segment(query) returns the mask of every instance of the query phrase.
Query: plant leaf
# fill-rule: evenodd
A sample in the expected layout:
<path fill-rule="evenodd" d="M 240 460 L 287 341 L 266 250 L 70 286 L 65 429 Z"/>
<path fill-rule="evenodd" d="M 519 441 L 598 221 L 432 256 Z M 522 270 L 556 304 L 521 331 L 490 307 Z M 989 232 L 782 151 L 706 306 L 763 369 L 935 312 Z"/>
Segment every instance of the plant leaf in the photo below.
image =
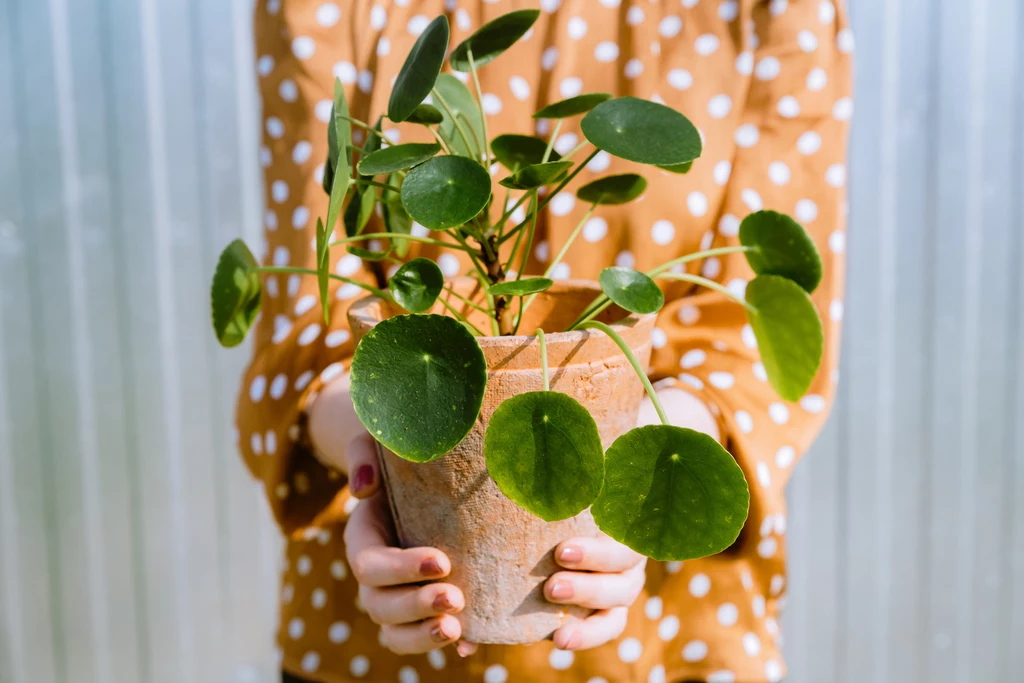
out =
<path fill-rule="evenodd" d="M 746 259 L 754 272 L 758 274 L 778 275 L 794 281 L 810 294 L 815 290 L 822 278 L 822 263 L 816 245 L 802 226 L 789 216 L 773 211 L 763 210 L 748 215 L 741 223 L 739 233 L 740 243 L 745 246 L 756 247 L 756 251 L 745 252 Z"/>
<path fill-rule="evenodd" d="M 511 176 L 501 180 L 498 184 L 511 189 L 525 190 L 533 189 L 562 180 L 573 165 L 571 161 L 564 160 L 529 165 L 522 168 Z"/>
<path fill-rule="evenodd" d="M 654 313 L 660 310 L 664 303 L 664 295 L 654 280 L 645 274 L 631 268 L 619 267 L 611 267 L 603 269 L 599 276 L 599 282 L 604 293 L 616 304 L 622 308 L 633 313 L 644 314 Z"/>
<path fill-rule="evenodd" d="M 541 277 L 536 277 L 532 278 L 523 278 L 519 280 L 510 280 L 492 285 L 488 290 L 489 294 L 495 296 L 522 296 L 542 292 L 550 288 L 555 283 L 552 279 Z"/>
<path fill-rule="evenodd" d="M 600 492 L 604 476 L 604 454 L 597 425 L 587 410 L 570 396 L 552 391 L 535 391 L 516 395 L 504 401 L 491 416 L 485 436 L 484 451 L 488 473 L 506 496 L 529 512 L 547 521 L 555 521 L 572 517 L 587 508 Z"/>
<path fill-rule="evenodd" d="M 391 250 L 379 251 L 373 251 L 366 249 L 349 245 L 347 248 L 347 252 L 360 258 L 365 261 L 372 262 L 379 262 L 388 256 Z"/>
<path fill-rule="evenodd" d="M 401 315 L 383 321 L 369 330 L 356 348 L 351 365 L 351 397 L 357 416 L 372 436 L 398 456 L 414 462 L 426 462 L 442 456 L 460 443 L 473 427 L 479 414 L 487 379 L 486 363 L 482 352 L 473 335 L 454 318 L 438 315 Z"/>
<path fill-rule="evenodd" d="M 547 142 L 539 137 L 516 134 L 504 134 L 495 137 L 491 143 L 491 148 L 495 158 L 503 165 L 511 171 L 516 172 L 523 167 L 541 164 L 547 147 Z M 557 161 L 562 157 L 552 149 L 548 162 Z"/>
<path fill-rule="evenodd" d="M 821 363 L 824 341 L 822 322 L 807 292 L 794 281 L 775 275 L 760 275 L 749 282 L 745 294 L 746 301 L 755 311 L 748 310 L 748 316 L 770 384 L 784 400 L 798 401 L 811 386 Z"/>
<path fill-rule="evenodd" d="M 603 205 L 616 205 L 631 202 L 642 194 L 648 185 L 645 178 L 637 174 L 628 173 L 603 177 L 590 182 L 578 189 L 576 195 L 580 200 L 589 203 Z"/>
<path fill-rule="evenodd" d="M 470 138 L 470 142 L 474 147 L 483 137 L 483 115 L 473 95 L 467 86 L 450 73 L 442 73 L 437 79 L 434 87 L 456 117 L 463 116 L 462 125 Z M 435 100 L 442 113 L 444 119 L 439 128 L 441 135 L 451 142 L 452 149 L 457 155 L 475 157 L 472 147 L 466 147 L 466 142 L 459 133 L 454 121 L 445 108 Z"/>
<path fill-rule="evenodd" d="M 441 150 L 441 146 L 436 143 L 407 143 L 387 147 L 374 152 L 361 159 L 358 165 L 359 173 L 366 176 L 385 174 L 413 167 L 437 155 Z"/>
<path fill-rule="evenodd" d="M 426 125 L 441 124 L 444 119 L 443 113 L 435 107 L 429 104 L 420 104 L 406 120 L 407 122 L 412 123 Z"/>
<path fill-rule="evenodd" d="M 586 93 L 547 105 L 532 116 L 536 119 L 562 119 L 586 113 L 602 102 L 609 100 L 612 96 L 607 93 Z"/>
<path fill-rule="evenodd" d="M 343 87 L 339 79 L 335 79 L 334 92 L 334 101 L 331 127 L 334 131 L 338 147 L 336 156 L 332 159 L 333 167 L 333 174 L 326 225 L 327 235 L 332 232 L 336 223 L 351 181 L 351 172 L 349 154 L 349 149 L 352 143 L 351 138 L 351 127 L 349 122 L 345 117 L 349 116 L 348 106 Z"/>
<path fill-rule="evenodd" d="M 465 157 L 445 155 L 433 158 L 411 170 L 406 176 L 401 189 L 401 198 L 406 210 L 413 219 L 431 230 L 442 230 L 462 225 L 477 215 L 487 204 L 491 191 L 491 179 L 486 169 L 476 161 Z"/>
<path fill-rule="evenodd" d="M 416 40 L 396 78 L 389 101 L 388 110 L 388 118 L 395 123 L 405 121 L 430 92 L 442 68 L 449 41 L 449 27 L 447 17 L 441 14 L 431 21 Z"/>
<path fill-rule="evenodd" d="M 702 145 L 699 133 L 692 123 L 680 113 L 664 105 L 632 97 L 622 97 L 603 102 L 591 110 L 581 121 L 581 129 L 587 140 L 599 148 L 615 156 L 635 162 L 662 166 L 682 164 L 700 157 Z"/>
<path fill-rule="evenodd" d="M 690 161 L 679 164 L 669 165 L 660 165 L 657 167 L 672 173 L 681 174 L 686 174 L 692 169 L 693 162 Z"/>
<path fill-rule="evenodd" d="M 471 69 L 468 51 L 472 50 L 474 63 L 478 67 L 490 62 L 513 45 L 530 29 L 540 14 L 538 9 L 526 9 L 507 13 L 486 24 L 457 46 L 452 52 L 449 61 L 455 71 L 469 72 Z"/>
<path fill-rule="evenodd" d="M 420 257 L 412 260 L 402 265 L 390 279 L 388 283 L 388 288 L 397 303 L 411 313 L 421 313 L 429 309 L 434 303 L 443 288 L 444 278 L 442 272 L 435 262 L 429 259 Z"/>
<path fill-rule="evenodd" d="M 412 219 L 406 211 L 399 195 L 390 191 L 384 190 L 383 195 L 387 198 L 382 204 L 383 221 L 387 232 L 405 234 L 411 234 L 412 228 Z M 391 238 L 392 245 L 400 258 L 404 258 L 408 253 L 411 241 L 400 238 Z M 398 174 L 392 174 L 389 178 L 394 181 L 398 178 Z"/>
<path fill-rule="evenodd" d="M 329 233 L 320 218 L 318 218 L 316 228 L 316 245 L 318 290 L 325 324 L 329 322 L 329 303 L 328 296 L 329 274 Z"/>
<path fill-rule="evenodd" d="M 615 441 L 606 453 L 604 487 L 591 509 L 598 527 L 612 538 L 646 556 L 659 561 L 681 561 L 713 555 L 729 547 L 737 538 L 747 517 L 749 505 L 749 489 L 742 471 L 731 454 L 711 437 L 703 433 L 675 426 L 652 425 L 632 429 Z"/>
<path fill-rule="evenodd" d="M 343 219 L 346 236 L 352 237 L 362 232 L 372 216 L 377 199 L 376 187 L 370 186 L 362 186 L 356 185 L 352 196 L 344 211 Z"/>
<path fill-rule="evenodd" d="M 254 270 L 259 266 L 256 259 L 242 240 L 236 238 L 222 251 L 215 269 L 211 284 L 211 318 L 217 340 L 223 347 L 234 347 L 242 342 L 258 314 L 261 306 L 262 289 L 259 273 Z"/>

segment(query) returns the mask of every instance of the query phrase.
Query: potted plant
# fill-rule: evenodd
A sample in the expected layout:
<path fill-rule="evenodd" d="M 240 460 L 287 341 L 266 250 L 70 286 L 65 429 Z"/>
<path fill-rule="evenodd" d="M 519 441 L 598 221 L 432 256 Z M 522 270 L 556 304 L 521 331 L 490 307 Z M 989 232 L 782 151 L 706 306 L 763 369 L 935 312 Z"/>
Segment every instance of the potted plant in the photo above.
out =
<path fill-rule="evenodd" d="M 317 276 L 326 319 L 328 279 L 341 280 L 369 291 L 347 314 L 358 345 L 351 363 L 351 396 L 358 418 L 380 445 L 386 487 L 402 544 L 438 546 L 453 558 L 451 581 L 465 591 L 467 608 L 460 616 L 465 639 L 485 643 L 526 643 L 544 638 L 566 620 L 584 615 L 544 601 L 540 586 L 555 569 L 550 551 L 567 536 L 603 533 L 655 560 L 684 560 L 719 553 L 735 541 L 747 517 L 749 490 L 738 464 L 719 443 L 705 434 L 669 424 L 645 372 L 655 315 L 665 302 L 658 280 L 679 280 L 716 290 L 745 308 L 771 385 L 785 400 L 796 401 L 808 389 L 821 361 L 822 325 L 809 296 L 822 278 L 817 248 L 800 225 L 786 215 L 764 210 L 745 217 L 737 245 L 686 254 L 648 272 L 619 267 L 604 268 L 598 282 L 554 281 L 549 277 L 597 206 L 631 202 L 643 194 L 647 181 L 635 172 L 601 177 L 576 189 L 577 198 L 591 207 L 543 275 L 523 275 L 541 210 L 602 150 L 626 160 L 684 174 L 701 153 L 701 135 L 683 115 L 660 103 L 599 93 L 585 94 L 548 105 L 534 116 L 555 121 L 550 139 L 521 135 L 489 136 L 476 72 L 523 37 L 539 13 L 522 9 L 489 22 L 448 54 L 449 30 L 446 17 L 436 17 L 419 36 L 394 83 L 386 118 L 424 126 L 437 142 L 389 144 L 379 126 L 351 118 L 341 85 L 336 81 L 323 186 L 330 196 L 326 218 L 316 222 L 317 269 L 260 266 L 245 244 L 237 239 L 223 251 L 212 280 L 212 315 L 215 334 L 225 347 L 240 344 L 261 308 L 261 273 L 286 271 Z M 755 274 L 743 297 L 682 267 L 690 261 L 742 251 Z M 366 259 L 401 263 L 382 289 L 329 272 L 330 249 L 341 248 Z M 407 257 L 411 241 L 460 250 L 473 265 L 469 275 L 446 281 L 436 262 Z M 552 148 L 562 120 L 580 115 L 585 143 L 563 156 Z M 644 390 L 661 416 L 662 425 L 634 428 Z M 496 205 L 490 168 L 497 163 L 507 202 Z M 476 94 L 450 73 L 441 73 L 446 57 L 452 70 L 468 75 Z M 384 231 L 366 231 L 374 211 L 381 215 Z M 352 142 L 353 125 L 368 133 L 361 148 Z M 413 220 L 431 231 L 427 236 L 412 233 Z M 589 147 L 591 154 L 578 162 L 573 156 Z M 525 220 L 511 217 L 523 205 Z"/>

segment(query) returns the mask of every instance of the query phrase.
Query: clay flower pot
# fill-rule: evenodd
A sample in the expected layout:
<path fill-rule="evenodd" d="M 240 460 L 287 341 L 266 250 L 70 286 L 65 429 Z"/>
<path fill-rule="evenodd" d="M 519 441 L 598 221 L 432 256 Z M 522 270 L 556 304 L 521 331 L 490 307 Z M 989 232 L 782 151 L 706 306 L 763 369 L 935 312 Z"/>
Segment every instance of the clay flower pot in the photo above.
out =
<path fill-rule="evenodd" d="M 588 510 L 573 518 L 550 524 L 526 512 L 503 495 L 488 474 L 482 449 L 488 418 L 507 397 L 543 388 L 539 347 L 535 336 L 478 337 L 488 368 L 488 382 L 479 419 L 467 438 L 448 455 L 424 465 L 406 461 L 386 451 L 382 453 L 383 474 L 400 541 L 404 547 L 430 546 L 442 549 L 451 559 L 453 570 L 448 580 L 465 592 L 466 608 L 459 616 L 465 640 L 478 643 L 523 644 L 546 639 L 562 624 L 585 617 L 589 611 L 548 603 L 543 594 L 543 582 L 558 569 L 552 554 L 558 543 L 575 535 L 593 536 L 599 533 Z M 551 389 L 568 394 L 580 402 L 594 417 L 605 448 L 635 425 L 644 390 L 629 363 L 611 339 L 595 331 L 548 332 L 547 337 Z M 537 297 L 527 312 L 520 330 L 531 332 L 542 324 L 546 332 L 565 329 L 601 291 L 597 284 L 587 281 L 561 281 Z M 614 327 L 645 366 L 649 363 L 654 315 L 625 317 L 623 310 L 612 307 L 599 318 L 606 323 L 621 319 Z M 356 301 L 347 314 L 356 341 L 376 323 L 405 311 L 375 296 Z M 448 302 L 484 330 L 485 318 L 452 297 Z M 457 279 L 455 289 L 469 296 L 478 285 L 474 279 Z M 439 303 L 431 313 L 445 313 Z"/>

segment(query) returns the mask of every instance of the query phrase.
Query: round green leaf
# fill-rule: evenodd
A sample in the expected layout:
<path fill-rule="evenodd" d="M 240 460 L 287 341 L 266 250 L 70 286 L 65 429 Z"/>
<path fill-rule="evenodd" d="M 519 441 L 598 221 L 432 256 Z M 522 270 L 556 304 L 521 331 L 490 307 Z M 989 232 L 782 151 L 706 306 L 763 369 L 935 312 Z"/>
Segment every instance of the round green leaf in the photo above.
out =
<path fill-rule="evenodd" d="M 439 156 L 415 167 L 407 175 L 401 189 L 401 200 L 410 216 L 419 223 L 431 230 L 441 230 L 459 226 L 469 221 L 483 209 L 489 200 L 491 189 L 491 179 L 485 168 L 473 159 L 457 156 Z"/>
<path fill-rule="evenodd" d="M 444 277 L 439 267 L 432 260 L 425 258 L 416 258 L 402 265 L 390 279 L 387 287 L 397 303 L 411 313 L 421 313 L 429 309 L 434 303 L 443 288 Z"/>
<path fill-rule="evenodd" d="M 555 161 L 525 166 L 511 176 L 500 181 L 500 185 L 513 189 L 524 190 L 533 189 L 562 180 L 569 169 L 573 166 L 573 162 L 567 161 Z"/>
<path fill-rule="evenodd" d="M 426 462 L 441 457 L 460 443 L 473 427 L 479 414 L 487 379 L 486 361 L 473 335 L 455 318 L 437 315 L 401 315 L 380 322 L 363 337 L 355 351 L 351 365 L 351 397 L 355 411 L 362 424 L 376 440 L 400 457 L 415 462 Z"/>
<path fill-rule="evenodd" d="M 542 292 L 550 288 L 554 283 L 552 279 L 541 277 L 534 277 L 497 283 L 489 288 L 488 293 L 494 296 L 522 296 Z"/>
<path fill-rule="evenodd" d="M 654 425 L 636 428 L 616 439 L 606 453 L 604 487 L 591 509 L 598 527 L 612 538 L 646 556 L 659 561 L 681 561 L 713 555 L 728 548 L 738 537 L 748 514 L 749 490 L 742 471 L 731 454 L 711 437 L 701 432 L 674 426 Z"/>
<path fill-rule="evenodd" d="M 395 81 L 388 105 L 388 118 L 396 123 L 404 121 L 412 114 L 432 89 L 444 62 L 449 40 L 449 26 L 446 16 L 440 15 L 430 22 L 417 39 L 407 57 Z"/>
<path fill-rule="evenodd" d="M 753 271 L 758 274 L 783 276 L 798 283 L 807 293 L 812 293 L 822 279 L 822 264 L 816 245 L 801 225 L 789 216 L 773 211 L 763 210 L 748 215 L 740 224 L 739 238 L 742 245 L 757 248 L 744 254 Z"/>
<path fill-rule="evenodd" d="M 454 70 L 465 72 L 472 71 L 468 55 L 471 49 L 474 64 L 479 67 L 493 60 L 520 39 L 531 28 L 541 11 L 534 9 L 526 9 L 507 13 L 484 25 L 452 51 L 449 62 Z"/>
<path fill-rule="evenodd" d="M 609 100 L 612 96 L 607 93 L 586 93 L 550 104 L 540 110 L 532 116 L 536 119 L 558 119 L 571 117 L 588 112 L 600 103 Z"/>
<path fill-rule="evenodd" d="M 360 174 L 367 176 L 390 173 L 396 171 L 414 167 L 435 156 L 441 151 L 441 146 L 436 143 L 407 143 L 387 147 L 367 155 L 358 162 L 358 170 Z"/>
<path fill-rule="evenodd" d="M 474 96 L 465 84 L 450 73 L 442 73 L 438 77 L 434 87 L 437 96 L 432 100 L 441 110 L 444 119 L 439 128 L 441 135 L 451 142 L 453 150 L 456 154 L 464 156 L 475 156 L 467 142 L 460 133 L 452 116 L 457 117 L 471 145 L 476 145 L 478 140 L 484 139 L 483 128 L 483 115 Z M 441 98 L 447 107 L 441 104 Z"/>
<path fill-rule="evenodd" d="M 259 273 L 254 270 L 259 266 L 251 252 L 242 240 L 236 238 L 222 251 L 215 269 L 211 285 L 211 305 L 212 323 L 218 342 L 224 347 L 234 347 L 242 342 L 260 310 L 261 302 L 261 283 Z"/>
<path fill-rule="evenodd" d="M 603 102 L 591 110 L 581 121 L 581 129 L 586 138 L 598 148 L 618 157 L 635 162 L 662 166 L 681 164 L 692 161 L 701 155 L 702 145 L 698 131 L 686 117 L 665 105 L 632 97 L 622 97 Z"/>
<path fill-rule="evenodd" d="M 661 165 L 657 167 L 663 170 L 678 174 L 688 174 L 692 167 L 693 163 L 694 162 L 690 161 L 679 164 L 669 165 Z"/>
<path fill-rule="evenodd" d="M 822 322 L 807 292 L 794 281 L 775 275 L 760 275 L 749 282 L 745 294 L 746 303 L 754 309 L 748 309 L 748 317 L 756 338 L 762 362 L 771 385 L 782 398 L 789 401 L 798 401 L 810 387 L 821 363 L 824 340 Z"/>
<path fill-rule="evenodd" d="M 618 306 L 633 313 L 644 314 L 654 313 L 660 310 L 664 303 L 664 295 L 654 280 L 645 274 L 630 268 L 620 267 L 610 267 L 602 270 L 599 276 L 599 283 L 605 294 Z"/>
<path fill-rule="evenodd" d="M 494 138 L 491 143 L 491 148 L 495 158 L 508 169 L 514 172 L 527 166 L 541 164 L 547 147 L 547 142 L 539 137 L 516 134 L 504 134 Z M 552 149 L 548 162 L 560 160 L 560 155 Z"/>
<path fill-rule="evenodd" d="M 439 124 L 443 122 L 444 118 L 442 112 L 435 107 L 429 104 L 420 104 L 406 120 L 407 122 L 412 123 L 427 125 Z"/>
<path fill-rule="evenodd" d="M 577 190 L 576 195 L 581 201 L 594 204 L 614 205 L 628 203 L 640 196 L 645 190 L 647 186 L 647 180 L 638 174 L 628 173 L 600 178 L 584 185 Z"/>
<path fill-rule="evenodd" d="M 572 517 L 587 508 L 600 492 L 604 475 L 604 454 L 596 423 L 584 407 L 568 395 L 551 391 L 536 391 L 513 396 L 502 403 L 490 418 L 484 441 L 484 454 L 489 475 L 507 497 L 531 513 L 547 521 L 555 521 Z"/>

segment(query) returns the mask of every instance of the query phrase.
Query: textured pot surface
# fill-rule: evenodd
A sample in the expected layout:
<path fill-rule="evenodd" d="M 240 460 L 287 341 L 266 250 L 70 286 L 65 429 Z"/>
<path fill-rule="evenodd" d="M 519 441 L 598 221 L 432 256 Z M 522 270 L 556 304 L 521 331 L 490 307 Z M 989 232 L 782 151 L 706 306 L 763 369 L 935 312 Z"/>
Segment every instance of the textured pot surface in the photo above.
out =
<path fill-rule="evenodd" d="M 446 456 L 427 464 L 414 464 L 384 452 L 384 475 L 400 540 L 404 547 L 431 546 L 443 550 L 451 559 L 453 571 L 448 581 L 463 589 L 467 608 L 459 615 L 465 640 L 480 643 L 520 644 L 541 641 L 563 624 L 586 616 L 589 611 L 548 603 L 542 592 L 544 580 L 558 570 L 552 552 L 559 542 L 574 536 L 593 536 L 599 533 L 588 510 L 571 519 L 549 524 L 531 515 L 506 498 L 488 476 L 483 453 L 483 442 L 488 420 L 496 408 L 510 396 L 543 388 L 539 348 L 535 336 L 478 337 L 488 365 L 488 381 L 479 420 L 464 441 Z M 570 395 L 588 409 L 596 421 L 605 447 L 635 425 L 644 387 L 615 343 L 598 331 L 547 333 L 551 389 Z M 538 296 L 528 310 L 520 330 L 530 334 L 541 324 L 546 331 L 566 328 L 600 291 L 595 282 L 564 280 Z M 357 341 L 375 323 L 405 311 L 372 296 L 351 306 L 348 316 Z M 631 316 L 614 326 L 643 364 L 649 363 L 654 315 Z M 449 302 L 483 329 L 484 316 L 452 298 Z M 469 278 L 456 280 L 457 289 L 467 296 L 479 285 Z M 624 318 L 624 311 L 613 307 L 598 318 L 607 323 Z M 439 303 L 433 313 L 444 313 Z"/>

